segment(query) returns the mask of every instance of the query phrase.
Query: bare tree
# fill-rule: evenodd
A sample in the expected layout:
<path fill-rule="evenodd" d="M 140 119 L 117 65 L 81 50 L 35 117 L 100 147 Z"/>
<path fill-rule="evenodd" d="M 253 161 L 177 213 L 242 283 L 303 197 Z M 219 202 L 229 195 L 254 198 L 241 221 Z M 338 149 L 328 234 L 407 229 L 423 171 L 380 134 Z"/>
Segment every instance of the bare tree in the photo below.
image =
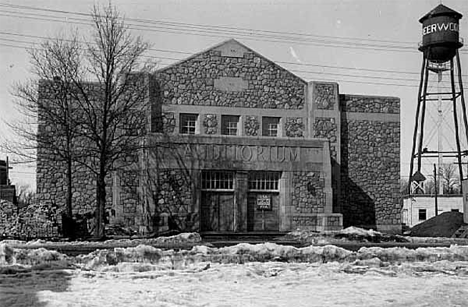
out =
<path fill-rule="evenodd" d="M 443 184 L 444 193 L 447 194 L 455 194 L 460 193 L 459 177 L 457 174 L 457 169 L 454 164 L 445 164 L 439 168 L 439 170 Z"/>
<path fill-rule="evenodd" d="M 44 159 L 52 159 L 50 165 L 66 165 L 65 175 L 66 179 L 66 216 L 71 219 L 72 215 L 72 191 L 73 185 L 72 181 L 73 171 L 72 164 L 77 158 L 74 143 L 79 131 L 79 126 L 76 115 L 72 110 L 72 100 L 68 93 L 72 81 L 79 72 L 81 52 L 77 37 L 74 33 L 70 39 L 59 37 L 45 41 L 36 47 L 29 49 L 31 69 L 34 78 L 25 82 L 15 84 L 12 90 L 17 108 L 22 115 L 22 120 L 13 122 L 8 124 L 14 133 L 14 138 L 3 141 L 1 146 L 8 152 L 14 154 L 18 162 L 28 163 L 35 160 L 38 153 Z M 66 233 L 69 235 L 73 236 L 73 233 Z"/>
<path fill-rule="evenodd" d="M 35 198 L 35 192 L 31 189 L 29 185 L 18 185 L 17 183 L 16 188 L 18 204 L 18 208 L 19 208 L 31 205 L 34 202 Z"/>
<path fill-rule="evenodd" d="M 148 103 L 150 79 L 146 74 L 153 66 L 141 61 L 143 54 L 150 46 L 140 38 L 132 36 L 123 19 L 115 8 L 110 5 L 102 9 L 95 6 L 92 15 L 93 24 L 92 39 L 87 44 L 82 64 L 84 68 L 82 75 L 75 75 L 73 82 L 74 89 L 70 92 L 80 112 L 81 119 L 82 143 L 81 151 L 86 157 L 83 163 L 96 177 L 96 229 L 94 235 L 98 239 L 104 236 L 104 214 L 106 199 L 106 179 L 117 166 L 119 161 L 130 155 L 134 154 L 139 147 L 147 122 L 147 116 L 143 111 Z"/>
<path fill-rule="evenodd" d="M 102 8 L 95 6 L 91 14 L 92 22 L 91 38 L 85 39 L 86 43 L 80 42 L 75 33 L 70 40 L 59 38 L 45 41 L 40 47 L 31 52 L 33 72 L 41 80 L 39 92 L 32 82 L 24 86 L 19 85 L 16 90 L 17 97 L 22 99 L 21 109 L 33 116 L 24 128 L 13 127 L 26 136 L 22 145 L 16 148 L 18 153 L 25 154 L 27 147 L 29 159 L 35 158 L 35 149 L 49 153 L 51 157 L 65 162 L 67 170 L 67 212 L 71 217 L 72 207 L 72 174 L 77 164 L 87 169 L 96 177 L 96 227 L 94 236 L 100 238 L 104 236 L 104 214 L 106 199 L 106 180 L 127 156 L 135 154 L 138 149 L 148 121 L 148 115 L 144 111 L 148 102 L 150 79 L 146 73 L 151 71 L 154 64 L 142 61 L 142 55 L 150 46 L 139 37 L 132 36 L 124 20 L 116 9 L 110 5 Z M 35 125 L 36 129 L 32 129 L 31 122 Z"/>

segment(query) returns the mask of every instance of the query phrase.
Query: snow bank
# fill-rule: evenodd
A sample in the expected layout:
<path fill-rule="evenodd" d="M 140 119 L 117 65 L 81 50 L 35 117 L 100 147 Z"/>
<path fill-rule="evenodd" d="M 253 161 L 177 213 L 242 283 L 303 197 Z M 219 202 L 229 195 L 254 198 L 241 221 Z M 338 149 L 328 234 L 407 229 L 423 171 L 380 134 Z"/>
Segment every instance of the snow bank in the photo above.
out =
<path fill-rule="evenodd" d="M 339 231 L 340 234 L 354 235 L 359 236 L 365 236 L 374 237 L 378 235 L 382 235 L 382 233 L 377 231 L 375 231 L 372 229 L 368 230 L 352 226 Z"/>
<path fill-rule="evenodd" d="M 375 243 L 384 242 L 409 242 L 409 239 L 403 236 L 387 234 L 376 231 L 372 229 L 364 229 L 352 226 L 339 231 L 320 232 L 308 231 L 296 231 L 288 233 L 285 237 L 286 239 L 298 241 L 304 244 L 320 245 L 329 244 L 338 244 L 344 242 L 371 242 Z"/>
<path fill-rule="evenodd" d="M 420 248 L 416 249 L 398 248 L 364 247 L 355 252 L 332 245 L 320 246 L 311 246 L 300 248 L 272 243 L 254 244 L 242 243 L 237 245 L 218 248 L 199 245 L 189 250 L 167 250 L 145 245 L 124 248 L 120 247 L 97 250 L 91 253 L 74 257 L 69 257 L 56 251 L 42 248 L 32 249 L 13 249 L 5 244 L 0 244 L 0 266 L 19 265 L 28 266 L 34 269 L 55 268 L 62 268 L 78 266 L 88 270 L 105 271 L 112 270 L 116 271 L 135 270 L 139 271 L 175 269 L 200 269 L 210 263 L 229 264 L 240 264 L 256 262 L 318 263 L 333 263 L 352 264 L 353 268 L 357 266 L 373 267 L 377 268 L 391 264 L 424 262 L 429 263 L 444 261 L 452 262 L 463 261 L 468 262 L 468 246 L 460 246 L 454 245 L 448 248 Z"/>
<path fill-rule="evenodd" d="M 371 263 L 380 267 L 382 263 L 418 262 L 453 261 L 468 261 L 468 246 L 452 246 L 448 248 L 419 248 L 415 250 L 403 248 L 382 248 L 378 247 L 362 248 L 356 253 L 333 245 L 321 246 L 310 246 L 302 248 L 279 245 L 273 243 L 255 244 L 242 243 L 237 245 L 219 248 L 213 248 L 205 246 L 196 246 L 189 250 L 164 250 L 144 245 L 128 248 L 119 248 L 96 251 L 87 255 L 77 256 L 76 262 L 82 264 L 86 269 L 101 270 L 108 266 L 116 265 L 124 263 L 140 263 L 153 265 L 152 269 L 167 269 L 196 267 L 206 263 L 239 264 L 254 262 L 271 262 L 269 261 L 296 263 L 327 263 L 331 262 L 346 263 Z"/>
<path fill-rule="evenodd" d="M 14 250 L 9 245 L 2 243 L 0 243 L 0 265 L 6 265 L 14 263 Z"/>
<path fill-rule="evenodd" d="M 152 245 L 165 247 L 189 245 L 193 245 L 201 243 L 202 239 L 199 233 L 192 232 L 194 233 L 183 233 L 171 236 L 154 238 L 126 239 L 115 239 L 107 240 L 102 242 L 88 241 L 57 242 L 55 242 L 39 239 L 32 241 L 10 240 L 5 240 L 0 242 L 8 244 L 16 248 L 20 248 L 24 245 L 42 247 L 56 247 L 58 248 L 62 246 L 92 246 L 97 248 L 102 247 L 106 248 L 110 247 L 133 246 L 133 247 L 144 244 L 145 245 Z"/>

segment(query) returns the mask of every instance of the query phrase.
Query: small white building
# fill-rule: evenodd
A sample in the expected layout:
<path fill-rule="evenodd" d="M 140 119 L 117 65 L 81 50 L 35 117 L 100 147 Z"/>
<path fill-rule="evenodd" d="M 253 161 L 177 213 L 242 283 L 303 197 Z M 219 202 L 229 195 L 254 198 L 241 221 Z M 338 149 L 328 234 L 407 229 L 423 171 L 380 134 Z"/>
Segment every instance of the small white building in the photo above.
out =
<path fill-rule="evenodd" d="M 435 195 L 420 194 L 422 195 L 410 195 L 412 196 L 403 198 L 402 223 L 409 227 L 412 227 L 429 219 L 435 216 Z M 438 209 L 438 213 L 454 211 L 455 212 L 463 212 L 463 200 L 462 195 L 455 194 L 455 195 L 437 195 Z"/>

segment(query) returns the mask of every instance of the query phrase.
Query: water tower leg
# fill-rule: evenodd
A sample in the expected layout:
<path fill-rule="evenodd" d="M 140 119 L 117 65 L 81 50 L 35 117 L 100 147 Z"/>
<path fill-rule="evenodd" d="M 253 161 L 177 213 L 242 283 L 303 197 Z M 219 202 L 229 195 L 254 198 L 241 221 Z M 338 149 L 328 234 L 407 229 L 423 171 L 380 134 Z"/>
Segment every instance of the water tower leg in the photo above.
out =
<path fill-rule="evenodd" d="M 465 129 L 465 135 L 467 143 L 468 145 L 468 124 L 467 111 L 464 96 L 464 91 L 462 79 L 461 63 L 458 50 L 457 48 L 456 55 L 457 63 L 458 77 L 460 94 L 462 110 L 463 114 L 463 118 Z"/>
<path fill-rule="evenodd" d="M 418 128 L 419 124 L 419 117 L 420 115 L 422 91 L 424 82 L 424 78 L 427 61 L 425 56 L 424 55 L 423 59 L 420 78 L 420 83 L 418 93 L 418 101 L 415 119 L 415 126 L 414 130 L 413 139 L 412 149 L 410 161 L 410 168 L 408 182 L 408 193 L 410 196 L 411 192 L 411 188 L 414 164 L 414 157 L 416 148 Z"/>
<path fill-rule="evenodd" d="M 422 96 L 421 119 L 420 134 L 418 148 L 418 172 L 420 172 L 422 163 L 421 163 L 423 147 L 424 133 L 424 125 L 425 121 L 426 105 L 427 93 L 428 77 L 429 69 L 427 65 L 426 65 L 424 81 L 424 84 Z"/>
<path fill-rule="evenodd" d="M 463 174 L 461 156 L 461 151 L 460 140 L 458 122 L 456 98 L 455 80 L 454 73 L 454 62 L 452 58 L 450 61 L 450 71 L 451 81 L 452 95 L 453 107 L 453 111 L 455 130 L 455 134 L 457 149 L 457 156 L 459 168 L 460 181 L 460 185 L 461 187 L 461 182 L 463 178 Z"/>

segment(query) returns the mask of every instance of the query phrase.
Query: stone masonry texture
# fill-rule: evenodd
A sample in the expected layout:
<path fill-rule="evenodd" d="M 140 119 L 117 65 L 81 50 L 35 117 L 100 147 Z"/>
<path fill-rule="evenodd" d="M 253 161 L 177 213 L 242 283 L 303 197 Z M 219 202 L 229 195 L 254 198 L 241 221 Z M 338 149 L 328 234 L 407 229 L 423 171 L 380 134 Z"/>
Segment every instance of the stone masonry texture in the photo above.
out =
<path fill-rule="evenodd" d="M 364 113 L 361 120 L 349 120 L 346 116 L 342 116 L 341 147 L 341 180 L 342 184 L 341 191 L 342 201 L 346 204 L 343 207 L 344 225 L 361 225 L 367 227 L 374 227 L 378 225 L 386 226 L 393 225 L 398 226 L 401 222 L 399 195 L 400 126 L 399 122 L 391 121 L 383 122 L 367 119 L 365 114 L 372 115 L 370 113 L 399 114 L 399 98 L 380 98 L 357 96 L 342 96 L 341 104 L 348 114 L 355 112 Z"/>
<path fill-rule="evenodd" d="M 242 57 L 237 58 L 221 56 L 221 51 L 211 50 L 190 58 L 176 65 L 157 72 L 156 77 L 160 87 L 162 104 L 183 105 L 217 106 L 284 109 L 303 109 L 305 101 L 305 82 L 284 69 L 281 69 L 271 62 L 251 52 L 245 52 Z M 248 83 L 248 88 L 241 90 L 226 91 L 215 88 L 215 80 L 222 77 L 240 78 Z"/>
<path fill-rule="evenodd" d="M 337 86 L 333 84 L 329 84 L 319 83 L 315 85 L 314 90 L 315 103 L 316 103 L 318 109 L 331 110 L 333 110 L 335 105 L 337 104 L 337 98 L 335 92 L 335 86 Z"/>
<path fill-rule="evenodd" d="M 324 183 L 322 178 L 321 180 L 319 172 L 295 172 L 293 178 L 294 191 L 292 197 L 292 206 L 295 213 L 324 213 L 325 203 L 325 195 L 323 192 Z"/>
<path fill-rule="evenodd" d="M 155 150 L 140 151 L 125 161 L 125 167 L 108 178 L 108 209 L 111 222 L 143 232 L 158 229 L 198 230 L 200 201 L 200 188 L 190 176 L 206 169 L 221 170 L 228 165 L 243 171 L 261 170 L 271 164 L 279 172 L 289 172 L 284 206 L 289 210 L 283 218 L 291 219 L 283 224 L 312 229 L 329 225 L 339 230 L 342 222 L 347 226 L 379 227 L 379 225 L 394 227 L 401 225 L 398 192 L 400 148 L 399 98 L 379 97 L 338 94 L 338 84 L 317 82 L 308 83 L 246 47 L 234 41 L 229 41 L 231 48 L 224 48 L 222 44 L 154 73 L 155 85 L 149 92 L 152 104 L 150 112 L 152 128 L 145 141 L 149 142 L 156 135 L 192 138 L 191 135 L 177 136 L 180 113 L 194 113 L 198 115 L 197 136 L 220 142 L 213 145 L 209 142 L 200 147 L 206 155 L 216 156 L 217 152 L 208 150 L 224 143 L 226 149 L 239 151 L 235 161 L 191 161 L 195 167 L 189 169 L 189 176 L 183 164 L 193 158 L 190 147 L 184 147 L 176 168 L 163 157 L 153 165 L 157 170 L 144 169 Z M 37 189 L 39 202 L 63 207 L 65 203 L 65 167 L 47 148 L 39 148 L 37 164 Z M 280 150 L 282 142 L 293 142 L 298 142 L 321 142 L 331 158 L 328 163 L 323 162 L 328 158 L 304 164 L 295 160 L 284 164 L 264 161 L 275 157 L 267 155 L 267 150 Z M 89 170 L 74 165 L 74 214 L 86 214 L 95 210 L 95 180 Z M 279 118 L 281 138 L 262 138 L 262 116 Z M 239 116 L 239 134 L 233 137 L 222 135 L 224 114 Z M 250 160 L 253 151 L 261 151 L 262 162 Z M 234 143 L 236 139 L 258 142 L 254 146 Z M 338 210 L 327 211 L 332 198 Z M 264 140 L 274 143 L 261 147 Z M 237 195 L 235 201 L 242 202 L 242 195 Z M 310 156 L 318 153 L 312 148 Z M 290 150 L 296 158 L 296 149 Z"/>

